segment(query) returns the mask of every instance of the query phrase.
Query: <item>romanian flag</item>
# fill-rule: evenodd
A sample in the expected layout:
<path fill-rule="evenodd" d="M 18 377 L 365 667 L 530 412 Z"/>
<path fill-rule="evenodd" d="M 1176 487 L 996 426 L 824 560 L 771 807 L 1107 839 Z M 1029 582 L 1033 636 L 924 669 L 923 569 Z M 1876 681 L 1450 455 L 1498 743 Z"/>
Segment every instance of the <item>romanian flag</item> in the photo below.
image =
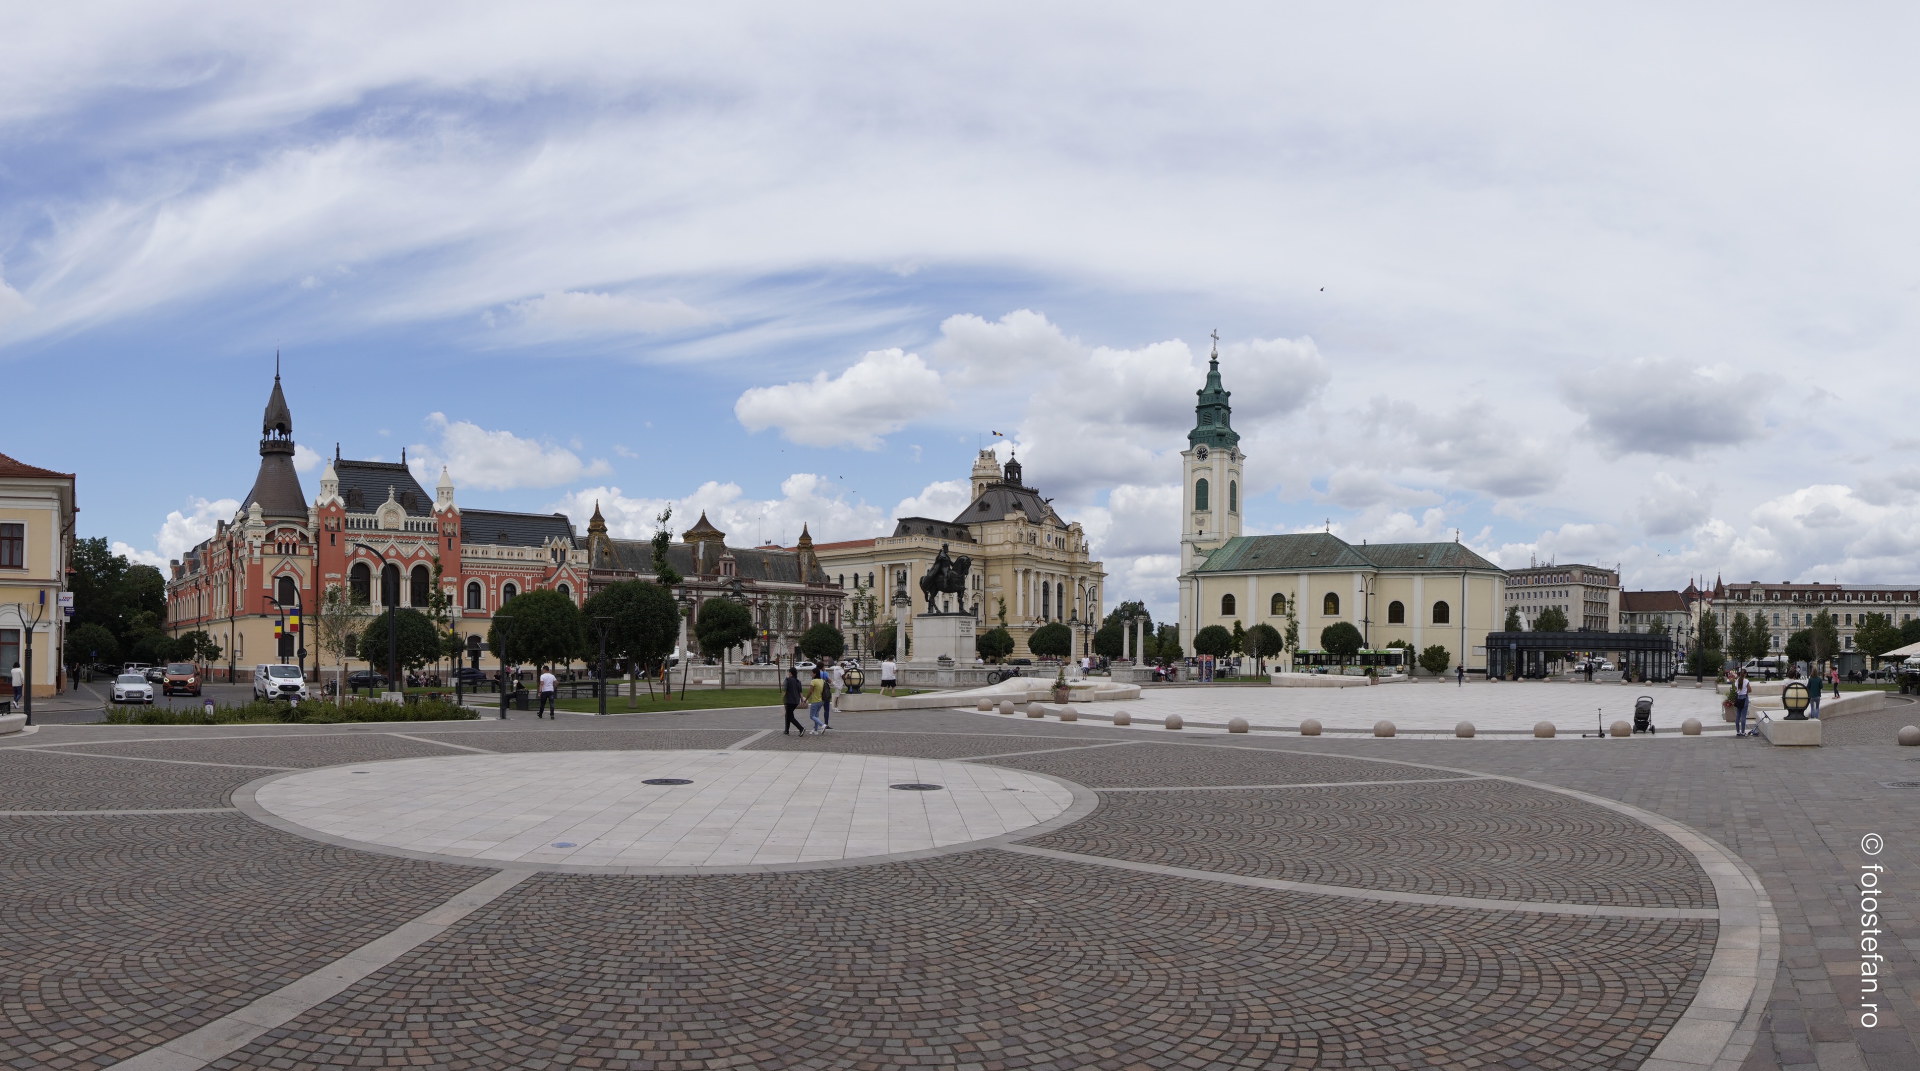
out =
<path fill-rule="evenodd" d="M 284 629 L 284 622 L 280 619 L 276 619 L 274 627 L 274 635 L 276 639 L 282 638 L 285 634 Z"/>
<path fill-rule="evenodd" d="M 290 633 L 299 633 L 301 630 L 301 620 L 298 612 L 287 616 L 287 631 Z"/>

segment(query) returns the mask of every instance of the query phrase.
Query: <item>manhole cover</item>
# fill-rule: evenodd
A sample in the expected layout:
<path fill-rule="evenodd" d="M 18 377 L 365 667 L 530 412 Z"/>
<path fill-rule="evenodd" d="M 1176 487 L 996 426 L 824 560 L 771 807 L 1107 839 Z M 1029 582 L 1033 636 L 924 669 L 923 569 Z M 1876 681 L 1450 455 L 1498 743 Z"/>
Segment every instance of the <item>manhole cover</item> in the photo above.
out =
<path fill-rule="evenodd" d="M 892 789 L 906 791 L 934 791 L 941 790 L 943 786 L 929 783 L 901 783 L 888 786 Z"/>
<path fill-rule="evenodd" d="M 685 785 L 693 783 L 690 779 L 674 778 L 650 778 L 642 781 L 642 784 L 657 786 L 670 786 Z"/>
<path fill-rule="evenodd" d="M 573 842 L 554 842 L 551 846 L 555 848 L 570 848 L 578 846 Z"/>
<path fill-rule="evenodd" d="M 1920 788 L 1920 781 L 1889 781 L 1887 782 L 1879 782 L 1881 787 L 1901 789 L 1913 789 Z"/>

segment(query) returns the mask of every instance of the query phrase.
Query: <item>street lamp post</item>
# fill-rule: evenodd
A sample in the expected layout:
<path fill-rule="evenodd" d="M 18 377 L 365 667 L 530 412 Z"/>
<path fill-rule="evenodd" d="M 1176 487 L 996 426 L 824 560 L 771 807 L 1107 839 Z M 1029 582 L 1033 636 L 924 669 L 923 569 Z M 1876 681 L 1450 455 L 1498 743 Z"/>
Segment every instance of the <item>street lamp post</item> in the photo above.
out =
<path fill-rule="evenodd" d="M 22 694 L 19 698 L 26 725 L 33 726 L 32 711 L 33 660 L 33 638 L 38 626 L 46 619 L 46 591 L 41 589 L 36 603 L 13 603 L 14 614 L 25 632 Z M 27 615 L 27 606 L 34 610 L 31 619 Z"/>
<path fill-rule="evenodd" d="M 305 659 L 307 651 L 304 645 L 304 631 L 305 625 L 301 603 L 296 599 L 290 609 L 293 620 L 294 636 L 296 647 L 296 656 L 303 682 L 305 679 Z M 270 593 L 264 596 L 266 600 L 280 615 L 284 620 L 289 614 L 289 607 Z"/>
<path fill-rule="evenodd" d="M 493 620 L 497 629 L 497 641 L 494 647 L 494 652 L 500 663 L 500 682 L 499 717 L 502 721 L 507 719 L 508 699 L 507 674 L 507 641 L 513 620 L 512 616 L 495 614 Z"/>
<path fill-rule="evenodd" d="M 681 695 L 684 700 L 690 658 L 690 646 L 688 637 L 691 620 L 695 605 L 695 599 L 691 592 L 683 591 L 675 598 L 681 608 L 680 646 L 679 655 L 682 670 Z M 670 674 L 667 679 L 670 687 Z"/>
<path fill-rule="evenodd" d="M 614 620 L 611 616 L 595 615 L 593 619 L 599 639 L 599 656 L 597 672 L 598 682 L 598 715 L 607 716 L 607 677 L 606 673 L 608 636 Z"/>
<path fill-rule="evenodd" d="M 387 601 L 388 619 L 388 668 L 389 688 L 399 689 L 397 646 L 397 611 L 400 593 L 400 574 L 396 565 L 394 589 L 389 600 L 385 582 L 388 559 L 384 553 L 364 543 L 355 542 L 351 545 L 374 555 L 381 561 L 381 596 Z"/>

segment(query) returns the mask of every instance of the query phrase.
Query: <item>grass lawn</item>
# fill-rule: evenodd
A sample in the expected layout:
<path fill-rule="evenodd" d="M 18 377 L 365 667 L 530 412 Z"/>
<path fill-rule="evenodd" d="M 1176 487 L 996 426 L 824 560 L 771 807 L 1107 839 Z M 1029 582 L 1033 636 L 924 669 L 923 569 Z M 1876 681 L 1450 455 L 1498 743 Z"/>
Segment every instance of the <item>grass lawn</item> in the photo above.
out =
<path fill-rule="evenodd" d="M 643 689 L 635 707 L 625 694 L 609 694 L 607 701 L 608 713 L 637 712 L 655 713 L 688 710 L 762 706 L 778 706 L 782 700 L 782 690 L 771 688 L 730 688 L 722 690 L 702 688 L 683 693 L 676 691 L 671 700 L 662 699 L 657 692 L 651 699 Z M 556 701 L 558 708 L 576 712 L 598 713 L 599 700 L 589 697 L 574 699 L 562 697 Z M 530 705 L 537 702 L 537 698 L 529 694 Z"/>

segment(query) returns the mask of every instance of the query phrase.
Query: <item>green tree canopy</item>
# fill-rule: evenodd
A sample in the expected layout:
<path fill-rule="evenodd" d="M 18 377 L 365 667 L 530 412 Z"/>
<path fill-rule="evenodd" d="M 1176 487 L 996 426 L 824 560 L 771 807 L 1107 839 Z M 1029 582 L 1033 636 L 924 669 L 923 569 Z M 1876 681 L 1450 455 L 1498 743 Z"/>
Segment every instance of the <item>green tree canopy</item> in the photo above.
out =
<path fill-rule="evenodd" d="M 1557 607 L 1549 607 L 1536 616 L 1534 627 L 1535 632 L 1565 632 L 1569 630 L 1569 623 L 1566 613 Z"/>
<path fill-rule="evenodd" d="M 1653 635 L 1659 635 L 1663 636 L 1669 634 L 1669 629 L 1666 621 L 1662 618 L 1656 618 L 1648 625 L 1648 634 Z"/>
<path fill-rule="evenodd" d="M 1260 623 L 1247 630 L 1245 640 L 1245 651 L 1260 661 L 1263 671 L 1265 660 L 1278 654 L 1284 649 L 1284 637 L 1273 625 Z"/>
<path fill-rule="evenodd" d="M 876 658 L 891 659 L 896 657 L 896 620 L 889 617 L 875 623 L 868 632 L 868 649 Z"/>
<path fill-rule="evenodd" d="M 1785 642 L 1785 653 L 1790 662 L 1806 661 L 1810 664 L 1816 661 L 1816 646 L 1812 629 L 1807 628 L 1790 633 Z"/>
<path fill-rule="evenodd" d="M 839 629 L 829 624 L 822 623 L 809 627 L 799 640 L 799 648 L 810 660 L 820 663 L 839 659 L 845 652 L 844 637 Z"/>
<path fill-rule="evenodd" d="M 121 651 L 119 641 L 111 631 L 98 622 L 89 622 L 72 629 L 67 635 L 66 648 L 75 664 L 94 663 L 117 666 L 122 662 Z"/>
<path fill-rule="evenodd" d="M 1073 641 L 1071 631 L 1064 623 L 1053 622 L 1035 629 L 1028 639 L 1027 645 L 1029 650 L 1039 657 L 1064 658 L 1071 654 Z"/>
<path fill-rule="evenodd" d="M 624 661 L 636 668 L 652 670 L 672 651 L 677 639 L 680 617 L 678 606 L 669 590 L 654 582 L 631 580 L 612 583 L 588 598 L 583 612 L 594 657 L 598 658 L 598 618 L 608 618 L 607 652 L 610 659 Z"/>
<path fill-rule="evenodd" d="M 534 590 L 520 593 L 500 606 L 488 631 L 488 645 L 508 663 L 552 664 L 577 658 L 585 651 L 585 632 L 581 613 L 570 597 L 553 590 Z M 385 656 L 374 653 L 375 662 Z"/>
<path fill-rule="evenodd" d="M 1096 654 L 1109 659 L 1122 658 L 1125 653 L 1126 635 L 1126 626 L 1118 622 L 1114 622 L 1102 626 L 1093 636 L 1093 649 Z"/>
<path fill-rule="evenodd" d="M 1916 643 L 1920 643 L 1920 617 L 1912 620 L 1903 622 L 1900 627 L 1900 646 Z"/>
<path fill-rule="evenodd" d="M 1823 609 L 1816 613 L 1809 627 L 1811 656 L 1808 660 L 1811 665 L 1828 661 L 1838 653 L 1841 645 L 1835 621 L 1831 613 Z"/>
<path fill-rule="evenodd" d="M 179 637 L 177 642 L 176 657 L 204 666 L 218 661 L 224 652 L 222 646 L 213 640 L 212 636 L 202 630 L 190 630 Z"/>
<path fill-rule="evenodd" d="M 700 603 L 693 632 L 703 654 L 724 658 L 731 649 L 749 641 L 757 633 L 747 606 L 728 598 L 714 597 Z"/>
<path fill-rule="evenodd" d="M 1364 639 L 1359 630 L 1349 622 L 1341 621 L 1325 627 L 1322 631 L 1320 639 L 1321 648 L 1343 661 L 1354 656 L 1362 649 Z"/>
<path fill-rule="evenodd" d="M 1217 625 L 1209 625 L 1199 630 L 1195 635 L 1193 642 L 1194 651 L 1202 656 L 1224 657 L 1233 650 L 1233 635 L 1227 628 Z"/>
<path fill-rule="evenodd" d="M 1138 615 L 1145 618 L 1144 630 L 1146 634 L 1151 635 L 1155 628 L 1151 614 L 1142 601 L 1130 600 L 1121 603 L 1109 611 L 1102 620 L 1103 626 L 1121 625 L 1126 628 L 1129 615 Z"/>
<path fill-rule="evenodd" d="M 1524 631 L 1524 624 L 1516 607 L 1508 607 L 1506 614 L 1503 631 L 1516 632 Z"/>
<path fill-rule="evenodd" d="M 1889 614 L 1870 612 L 1860 616 L 1855 635 L 1855 648 L 1870 657 L 1876 659 L 1887 651 L 1902 646 L 1900 633 Z"/>
<path fill-rule="evenodd" d="M 1749 637 L 1749 651 L 1746 658 L 1758 658 L 1765 657 L 1772 651 L 1772 636 L 1764 614 L 1754 614 Z"/>
<path fill-rule="evenodd" d="M 402 672 L 417 669 L 439 660 L 444 649 L 440 632 L 428 615 L 414 608 L 400 608 L 393 613 L 399 667 Z M 388 629 L 388 614 L 380 613 L 369 620 L 361 635 L 360 650 L 366 661 L 380 672 L 386 673 L 389 652 Z"/>
<path fill-rule="evenodd" d="M 1436 676 L 1444 675 L 1453 665 L 1449 650 L 1441 645 L 1431 645 L 1419 653 L 1418 661 L 1421 668 Z"/>
<path fill-rule="evenodd" d="M 1157 633 L 1153 638 L 1154 642 L 1151 656 L 1167 662 L 1177 661 L 1184 656 L 1180 638 L 1179 625 L 1168 623 L 1159 625 Z"/>
<path fill-rule="evenodd" d="M 990 662 L 998 662 L 1011 654 L 1017 645 L 1014 638 L 1006 628 L 997 626 L 976 636 L 976 650 L 979 656 Z"/>

